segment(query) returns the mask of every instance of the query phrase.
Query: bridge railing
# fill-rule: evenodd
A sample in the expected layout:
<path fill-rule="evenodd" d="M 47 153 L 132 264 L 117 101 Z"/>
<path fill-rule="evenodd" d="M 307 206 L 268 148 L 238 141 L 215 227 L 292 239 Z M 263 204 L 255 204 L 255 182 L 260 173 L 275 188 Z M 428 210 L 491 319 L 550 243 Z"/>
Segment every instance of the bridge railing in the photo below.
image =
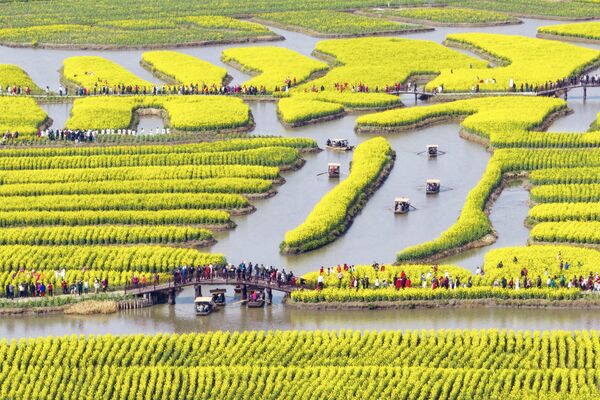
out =
<path fill-rule="evenodd" d="M 144 284 L 140 283 L 136 284 L 128 285 L 124 287 L 125 294 L 140 294 L 165 290 L 181 288 L 194 285 L 208 284 L 215 285 L 221 284 L 226 285 L 237 285 L 256 286 L 278 290 L 296 290 L 304 288 L 308 288 L 305 284 L 301 285 L 297 280 L 295 285 L 285 282 L 275 281 L 269 278 L 253 277 L 249 279 L 242 278 L 242 279 L 227 277 L 217 276 L 206 278 L 203 276 L 188 278 L 176 281 L 170 279 L 163 283 L 148 283 Z"/>

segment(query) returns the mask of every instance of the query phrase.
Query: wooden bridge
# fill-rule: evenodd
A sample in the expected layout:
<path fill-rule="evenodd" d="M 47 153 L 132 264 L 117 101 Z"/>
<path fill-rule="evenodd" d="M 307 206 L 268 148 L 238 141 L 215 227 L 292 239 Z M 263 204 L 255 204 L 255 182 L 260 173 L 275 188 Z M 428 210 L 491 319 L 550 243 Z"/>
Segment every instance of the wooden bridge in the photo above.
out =
<path fill-rule="evenodd" d="M 418 100 L 427 100 L 432 97 L 445 97 L 450 98 L 454 97 L 487 96 L 507 96 L 511 95 L 530 96 L 557 96 L 562 95 L 566 100 L 568 91 L 581 88 L 583 89 L 583 99 L 587 99 L 587 89 L 600 87 L 600 82 L 590 83 L 585 83 L 579 82 L 577 83 L 564 85 L 536 91 L 512 91 L 506 92 L 486 91 L 472 92 L 474 91 L 462 92 L 437 92 L 421 90 L 403 90 L 387 92 L 386 93 L 399 96 L 404 95 L 415 95 L 415 102 Z"/>
<path fill-rule="evenodd" d="M 563 93 L 566 100 L 567 98 L 567 94 L 569 90 L 581 88 L 583 89 L 583 99 L 585 100 L 587 97 L 587 88 L 600 87 L 600 82 L 595 82 L 594 84 L 588 83 L 581 83 L 571 84 L 564 86 L 551 88 L 543 90 L 538 90 L 535 94 L 539 96 L 557 96 L 561 93 Z"/>
<path fill-rule="evenodd" d="M 168 295 L 168 304 L 175 304 L 175 296 L 177 291 L 184 288 L 194 286 L 196 292 L 196 296 L 202 296 L 202 292 L 201 288 L 203 285 L 216 286 L 230 286 L 265 289 L 269 293 L 272 291 L 277 291 L 289 294 L 294 291 L 306 288 L 306 286 L 301 286 L 284 283 L 280 283 L 266 279 L 258 279 L 254 278 L 246 279 L 215 277 L 207 279 L 196 279 L 174 282 L 173 280 L 160 284 L 130 285 L 125 287 L 124 291 L 126 295 L 144 296 L 155 299 L 161 295 Z"/>

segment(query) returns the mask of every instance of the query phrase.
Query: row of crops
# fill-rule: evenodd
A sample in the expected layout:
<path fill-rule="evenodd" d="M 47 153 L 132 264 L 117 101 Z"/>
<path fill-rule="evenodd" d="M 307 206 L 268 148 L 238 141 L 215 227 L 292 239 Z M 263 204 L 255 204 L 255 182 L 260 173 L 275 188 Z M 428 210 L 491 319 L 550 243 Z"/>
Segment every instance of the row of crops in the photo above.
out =
<path fill-rule="evenodd" d="M 231 215 L 253 212 L 254 208 L 247 197 L 271 195 L 281 167 L 290 167 L 300 160 L 300 151 L 317 146 L 312 139 L 256 137 L 247 139 L 175 145 L 12 148 L 0 153 L 0 194 L 6 207 L 1 212 L 0 252 L 6 252 L 0 278 L 0 286 L 3 290 L 6 284 L 33 281 L 38 273 L 43 281 L 61 282 L 54 273 L 55 269 L 66 268 L 66 278 L 70 280 L 83 279 L 91 281 L 107 276 L 112 285 L 121 285 L 130 281 L 132 273 L 164 273 L 180 265 L 224 264 L 223 256 L 204 253 L 196 249 L 183 249 L 173 246 L 200 247 L 214 242 L 212 230 L 234 228 Z M 153 247 L 157 245 L 167 245 L 172 247 Z"/>
<path fill-rule="evenodd" d="M 175 45 L 199 46 L 209 43 L 230 43 L 281 39 L 278 35 L 262 25 L 225 16 L 190 15 L 179 17 L 164 17 L 158 14 L 149 15 L 145 18 L 125 19 L 113 19 L 115 15 L 107 19 L 84 22 L 79 19 L 68 22 L 63 18 L 58 24 L 39 18 L 39 14 L 31 19 L 35 21 L 33 26 L 13 25 L 15 24 L 4 25 L 0 32 L 0 41 L 5 44 L 14 45 L 25 45 L 33 47 L 71 47 L 128 48 L 140 46 L 153 47 Z"/>
<path fill-rule="evenodd" d="M 508 290 L 500 288 L 483 287 L 459 288 L 452 290 L 433 290 L 429 288 L 416 288 L 401 290 L 397 290 L 391 287 L 375 289 L 364 289 L 355 291 L 346 289 L 340 289 L 335 287 L 316 291 L 309 291 L 293 292 L 291 297 L 295 302 L 304 303 L 333 303 L 358 302 L 364 303 L 381 302 L 406 302 L 419 301 L 426 302 L 454 300 L 472 300 L 483 299 L 487 301 L 491 299 L 497 300 L 527 300 L 532 299 L 554 301 L 574 300 L 581 299 L 583 295 L 580 289 L 562 289 L 534 288 L 526 290 Z"/>
<path fill-rule="evenodd" d="M 434 332 L 417 331 L 397 332 L 261 332 L 189 334 L 184 335 L 63 337 L 5 342 L 0 346 L 0 357 L 7 362 L 2 370 L 0 395 L 9 398 L 80 398 L 101 393 L 103 398 L 241 398 L 245 396 L 264 398 L 324 398 L 335 394 L 336 398 L 380 397 L 437 399 L 450 398 L 593 398 L 599 395 L 597 364 L 599 340 L 597 332 L 562 332 L 453 331 Z M 281 349 L 295 350 L 282 353 Z"/>

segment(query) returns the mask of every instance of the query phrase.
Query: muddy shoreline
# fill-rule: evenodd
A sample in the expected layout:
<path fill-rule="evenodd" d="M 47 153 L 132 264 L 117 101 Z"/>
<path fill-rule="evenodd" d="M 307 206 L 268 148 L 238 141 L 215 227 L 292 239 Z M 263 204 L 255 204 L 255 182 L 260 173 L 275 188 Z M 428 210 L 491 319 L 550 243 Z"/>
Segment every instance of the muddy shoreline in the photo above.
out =
<path fill-rule="evenodd" d="M 0 307 L 0 317 L 11 317 L 9 318 L 49 315 L 95 315 L 116 313 L 121 309 L 128 309 L 133 308 L 131 303 L 138 303 L 135 308 L 141 308 L 142 302 L 135 299 L 124 299 L 120 300 L 108 299 L 99 299 L 89 298 L 57 306 L 12 307 Z M 143 307 L 151 305 L 146 302 Z M 14 300 L 16 304 L 20 301 Z M 58 295 L 56 298 L 62 297 Z"/>
<path fill-rule="evenodd" d="M 508 308 L 521 309 L 525 308 L 529 309 L 534 308 L 563 309 L 567 308 L 576 309 L 600 309 L 600 297 L 593 299 L 563 300 L 531 299 L 496 299 L 492 298 L 480 299 L 416 300 L 384 301 L 362 302 L 329 302 L 309 303 L 297 302 L 290 300 L 286 301 L 286 306 L 297 309 L 316 311 L 332 311 L 355 310 L 359 311 L 383 309 L 422 309 L 445 308 L 479 308 L 483 309 L 490 308 Z"/>
<path fill-rule="evenodd" d="M 381 36 L 395 36 L 399 35 L 433 31 L 434 28 L 427 26 L 416 26 L 412 29 L 402 29 L 387 31 L 379 31 L 360 33 L 325 33 L 316 31 L 298 26 L 278 22 L 264 19 L 257 17 L 253 17 L 248 20 L 268 27 L 268 26 L 299 33 L 304 34 L 308 36 L 327 39 L 344 38 L 351 38 Z M 373 16 L 356 12 L 353 14 Z"/>
<path fill-rule="evenodd" d="M 467 28 L 490 27 L 524 24 L 522 20 L 518 19 L 514 21 L 483 22 L 479 23 L 458 23 L 442 22 L 398 16 L 391 14 L 380 14 L 357 12 L 358 15 L 371 16 L 382 16 L 392 21 L 421 25 L 429 27 L 459 28 Z"/>
<path fill-rule="evenodd" d="M 405 125 L 390 126 L 360 125 L 355 125 L 355 132 L 367 134 L 387 134 L 398 133 L 412 130 L 421 129 L 429 127 L 463 120 L 465 116 L 455 116 L 446 115 L 430 118 L 426 118 L 417 122 Z"/>
<path fill-rule="evenodd" d="M 134 46 L 128 45 L 74 44 L 61 44 L 45 43 L 33 45 L 32 43 L 6 42 L 0 42 L 1 46 L 16 48 L 50 49 L 71 50 L 135 50 L 158 49 L 175 48 L 198 47 L 203 47 L 221 45 L 239 44 L 278 41 L 285 40 L 285 37 L 274 33 L 273 35 L 252 37 L 250 38 L 229 39 L 208 41 L 202 41 L 183 43 L 167 43 L 157 44 L 135 45 Z"/>
<path fill-rule="evenodd" d="M 280 113 L 277 113 L 279 120 L 284 127 L 291 128 L 295 128 L 303 126 L 311 125 L 343 118 L 347 113 L 344 109 L 340 112 L 339 112 L 319 117 L 315 118 L 292 123 L 291 124 L 284 121 Z"/>
<path fill-rule="evenodd" d="M 591 44 L 596 44 L 600 43 L 600 39 L 596 39 L 580 37 L 563 35 L 546 33 L 541 33 L 537 32 L 536 37 L 542 39 L 555 40 L 569 43 L 570 42 L 586 43 Z"/>

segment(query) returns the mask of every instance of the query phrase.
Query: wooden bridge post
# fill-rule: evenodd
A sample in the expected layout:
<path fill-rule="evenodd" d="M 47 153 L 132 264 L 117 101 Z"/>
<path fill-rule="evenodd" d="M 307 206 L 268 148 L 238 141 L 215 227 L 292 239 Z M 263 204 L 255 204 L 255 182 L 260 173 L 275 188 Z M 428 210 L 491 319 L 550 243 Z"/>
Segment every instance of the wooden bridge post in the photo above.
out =
<path fill-rule="evenodd" d="M 272 295 L 272 290 L 273 289 L 269 288 L 267 290 L 267 304 L 271 305 L 272 303 L 273 296 Z"/>
<path fill-rule="evenodd" d="M 202 292 L 201 285 L 195 285 L 195 297 L 202 297 Z"/>
<path fill-rule="evenodd" d="M 568 91 L 569 90 L 565 89 L 564 94 L 564 100 L 567 100 L 568 96 Z"/>
<path fill-rule="evenodd" d="M 586 86 L 583 86 L 583 98 L 584 102 L 586 100 L 587 90 Z"/>
<path fill-rule="evenodd" d="M 175 305 L 176 303 L 176 296 L 175 289 L 173 288 L 168 290 L 168 304 L 171 305 Z"/>
<path fill-rule="evenodd" d="M 242 300 L 247 300 L 248 296 L 247 296 L 248 294 L 247 285 L 243 285 L 242 288 Z"/>
<path fill-rule="evenodd" d="M 416 105 L 418 100 L 418 95 L 416 91 L 415 90 L 414 96 L 415 94 L 415 99 L 414 101 Z"/>

